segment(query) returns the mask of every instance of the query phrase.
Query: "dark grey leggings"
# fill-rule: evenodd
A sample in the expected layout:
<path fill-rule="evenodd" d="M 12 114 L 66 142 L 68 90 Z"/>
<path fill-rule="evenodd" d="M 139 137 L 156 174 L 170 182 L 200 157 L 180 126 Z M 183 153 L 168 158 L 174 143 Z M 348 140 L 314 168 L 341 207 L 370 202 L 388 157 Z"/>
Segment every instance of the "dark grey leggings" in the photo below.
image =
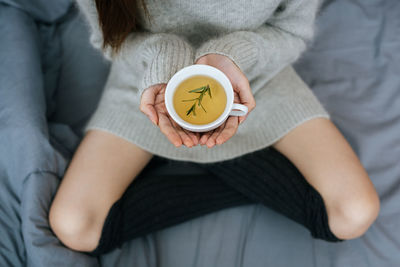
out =
<path fill-rule="evenodd" d="M 153 159 L 127 189 L 121 198 L 113 204 L 106 218 L 99 243 L 96 249 L 87 254 L 92 255 L 100 255 L 120 246 L 124 242 L 205 214 L 229 207 L 256 203 L 260 203 L 282 214 L 306 227 L 313 237 L 333 242 L 341 241 L 329 230 L 327 214 L 323 200 L 319 193 L 308 183 L 297 169 L 289 160 L 276 150 L 272 148 L 266 148 L 231 160 L 208 164 L 199 164 L 174 161 L 157 157 Z"/>

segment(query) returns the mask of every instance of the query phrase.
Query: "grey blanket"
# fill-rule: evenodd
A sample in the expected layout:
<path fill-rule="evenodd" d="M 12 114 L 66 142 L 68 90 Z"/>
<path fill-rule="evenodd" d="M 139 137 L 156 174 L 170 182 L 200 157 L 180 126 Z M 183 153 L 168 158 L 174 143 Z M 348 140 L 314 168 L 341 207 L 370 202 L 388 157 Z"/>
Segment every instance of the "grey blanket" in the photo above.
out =
<path fill-rule="evenodd" d="M 0 266 L 159 266 L 163 267 L 238 266 L 252 267 L 261 266 L 374 266 L 400 266 L 400 147 L 400 0 L 347 0 L 325 1 L 317 21 L 318 33 L 315 42 L 295 67 L 304 80 L 309 84 L 360 157 L 381 197 L 381 211 L 378 219 L 363 237 L 337 244 L 312 239 L 306 229 L 261 205 L 250 205 L 232 208 L 213 213 L 128 242 L 121 247 L 97 259 L 65 248 L 52 233 L 47 220 L 49 206 L 67 165 L 82 136 L 81 128 L 93 112 L 99 99 L 109 68 L 98 52 L 93 50 L 88 43 L 87 28 L 69 0 L 50 1 L 44 0 L 0 0 Z"/>

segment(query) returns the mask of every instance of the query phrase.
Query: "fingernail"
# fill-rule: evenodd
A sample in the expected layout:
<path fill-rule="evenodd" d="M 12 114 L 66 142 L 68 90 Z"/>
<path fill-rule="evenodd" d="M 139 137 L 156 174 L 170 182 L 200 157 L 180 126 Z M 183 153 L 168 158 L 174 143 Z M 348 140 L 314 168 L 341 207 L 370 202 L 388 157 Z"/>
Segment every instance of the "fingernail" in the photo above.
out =
<path fill-rule="evenodd" d="M 151 122 L 155 125 L 156 125 L 156 124 L 155 120 L 150 117 L 150 116 L 146 114 L 146 115 Z"/>

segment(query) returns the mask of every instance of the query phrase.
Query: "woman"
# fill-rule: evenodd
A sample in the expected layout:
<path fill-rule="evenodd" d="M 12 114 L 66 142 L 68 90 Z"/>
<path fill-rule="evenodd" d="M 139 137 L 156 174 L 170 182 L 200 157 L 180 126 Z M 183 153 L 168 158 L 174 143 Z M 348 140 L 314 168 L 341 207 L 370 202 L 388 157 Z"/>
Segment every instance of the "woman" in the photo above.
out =
<path fill-rule="evenodd" d="M 318 6 L 318 0 L 191 1 L 137 1 L 78 0 L 79 7 L 86 16 L 92 30 L 91 41 L 94 46 L 103 50 L 105 57 L 112 61 L 112 69 L 99 106 L 85 128 L 85 135 L 68 168 L 50 209 L 49 220 L 53 231 L 64 244 L 72 249 L 97 255 L 106 252 L 127 240 L 146 232 L 142 229 L 155 221 L 133 220 L 132 214 L 141 216 L 153 208 L 150 204 L 140 209 L 134 205 L 145 197 L 140 188 L 146 188 L 148 204 L 155 198 L 168 197 L 169 191 L 162 196 L 150 191 L 161 183 L 174 183 L 174 176 L 163 179 L 153 178 L 150 174 L 136 183 L 132 183 L 155 155 L 170 159 L 192 162 L 208 172 L 198 176 L 188 176 L 178 181 L 214 190 L 217 198 L 202 198 L 202 209 L 186 203 L 199 203 L 198 198 L 188 196 L 164 209 L 181 210 L 179 216 L 172 212 L 167 215 L 169 225 L 219 208 L 259 201 L 307 227 L 314 237 L 334 241 L 356 238 L 364 234 L 379 214 L 379 198 L 366 172 L 350 146 L 329 119 L 328 114 L 290 66 L 300 55 L 313 35 L 313 25 Z M 182 129 L 168 117 L 163 100 L 166 83 L 178 70 L 192 64 L 206 64 L 216 67 L 226 74 L 234 87 L 235 101 L 246 105 L 251 112 L 245 117 L 231 117 L 216 130 L 199 135 Z M 185 195 L 183 191 L 195 186 L 188 186 L 177 194 L 178 188 L 170 194 Z M 151 185 L 142 185 L 151 179 L 155 179 Z M 160 223 L 155 229 L 167 226 Z"/>

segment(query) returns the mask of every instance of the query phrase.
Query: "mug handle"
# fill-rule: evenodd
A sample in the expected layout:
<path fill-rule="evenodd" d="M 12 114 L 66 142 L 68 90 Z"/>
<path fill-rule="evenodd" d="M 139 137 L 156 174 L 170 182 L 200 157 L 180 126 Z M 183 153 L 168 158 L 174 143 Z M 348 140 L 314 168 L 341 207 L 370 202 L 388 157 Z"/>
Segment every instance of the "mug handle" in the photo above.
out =
<path fill-rule="evenodd" d="M 232 109 L 229 114 L 231 116 L 244 116 L 248 113 L 248 109 L 247 106 L 240 104 L 233 103 Z"/>

